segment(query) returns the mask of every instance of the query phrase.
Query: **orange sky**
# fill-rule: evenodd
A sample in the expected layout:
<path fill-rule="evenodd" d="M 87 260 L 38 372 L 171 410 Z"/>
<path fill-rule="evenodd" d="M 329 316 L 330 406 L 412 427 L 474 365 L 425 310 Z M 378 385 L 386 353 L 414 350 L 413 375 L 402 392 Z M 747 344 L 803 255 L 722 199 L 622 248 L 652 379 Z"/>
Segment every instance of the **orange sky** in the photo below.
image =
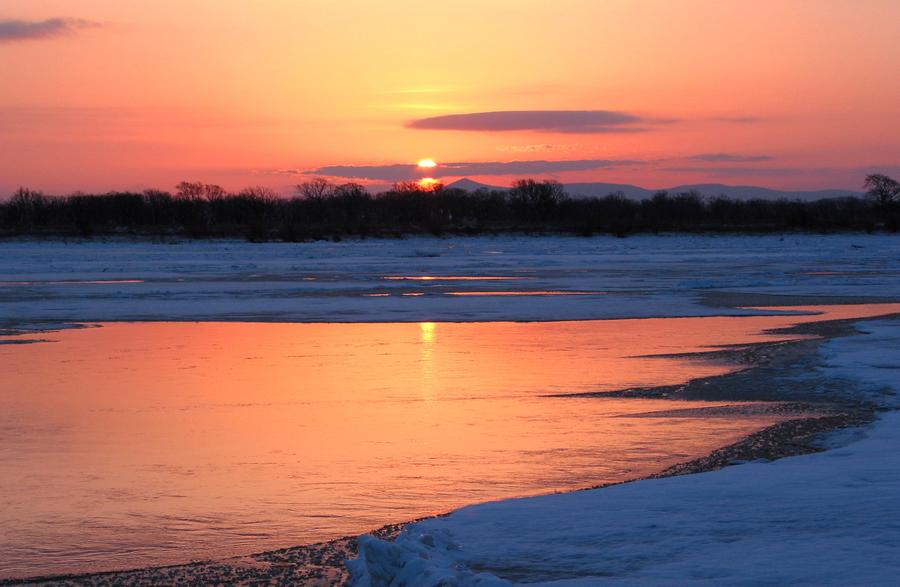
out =
<path fill-rule="evenodd" d="M 260 184 L 286 192 L 324 166 L 369 166 L 380 184 L 409 173 L 382 165 L 411 164 L 423 157 L 464 165 L 436 168 L 434 176 L 466 175 L 493 184 L 507 184 L 522 168 L 507 162 L 540 160 L 523 174 L 572 181 L 627 182 L 653 188 L 700 181 L 790 188 L 859 187 L 866 171 L 900 174 L 900 6 L 896 0 L 606 1 L 455 0 L 451 2 L 177 0 L 5 0 L 0 7 L 0 195 L 21 185 L 57 192 L 172 186 L 183 179 L 217 182 L 229 188 Z M 517 129 L 502 130 L 495 115 L 451 120 L 475 130 L 410 128 L 411 121 L 438 116 L 525 110 Z M 553 111 L 592 111 L 599 123 L 558 126 Z"/>

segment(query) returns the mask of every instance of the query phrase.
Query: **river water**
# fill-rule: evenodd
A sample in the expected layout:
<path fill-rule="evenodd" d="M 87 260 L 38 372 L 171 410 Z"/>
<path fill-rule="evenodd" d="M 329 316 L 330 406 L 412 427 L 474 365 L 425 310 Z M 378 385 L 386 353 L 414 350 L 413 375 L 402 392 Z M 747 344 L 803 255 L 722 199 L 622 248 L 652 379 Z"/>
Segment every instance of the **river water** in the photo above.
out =
<path fill-rule="evenodd" d="M 717 317 L 559 322 L 296 324 L 274 323 L 110 323 L 33 335 L 0 337 L 0 342 L 36 341 L 31 344 L 0 344 L 0 577 L 120 569 L 247 553 L 335 538 L 477 502 L 570 489 L 638 477 L 706 453 L 774 422 L 768 415 L 725 418 L 634 416 L 648 412 L 721 404 L 638 399 L 547 397 L 551 394 L 670 384 L 731 371 L 736 366 L 687 358 L 647 356 L 782 339 L 763 330 L 804 321 L 885 313 L 879 306 L 845 306 L 814 316 Z"/>

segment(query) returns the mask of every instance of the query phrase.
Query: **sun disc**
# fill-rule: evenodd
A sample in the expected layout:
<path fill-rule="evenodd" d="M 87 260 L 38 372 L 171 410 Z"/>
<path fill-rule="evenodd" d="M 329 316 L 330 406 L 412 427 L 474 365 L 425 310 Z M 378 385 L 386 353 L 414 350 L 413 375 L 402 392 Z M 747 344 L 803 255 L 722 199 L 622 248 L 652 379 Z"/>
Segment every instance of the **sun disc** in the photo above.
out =
<path fill-rule="evenodd" d="M 436 162 L 431 159 L 422 159 L 418 161 L 418 167 L 423 168 L 433 168 L 437 166 Z"/>
<path fill-rule="evenodd" d="M 418 185 L 420 189 L 427 191 L 433 191 L 440 185 L 440 181 L 435 178 L 427 177 L 419 180 Z"/>

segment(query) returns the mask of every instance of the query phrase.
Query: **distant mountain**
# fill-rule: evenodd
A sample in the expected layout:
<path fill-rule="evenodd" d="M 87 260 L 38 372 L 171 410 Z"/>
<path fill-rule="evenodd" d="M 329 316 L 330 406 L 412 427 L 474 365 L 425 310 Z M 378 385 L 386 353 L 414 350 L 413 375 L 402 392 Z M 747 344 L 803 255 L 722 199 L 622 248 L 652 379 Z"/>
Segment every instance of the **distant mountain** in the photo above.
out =
<path fill-rule="evenodd" d="M 463 178 L 446 185 L 447 188 L 460 189 L 468 191 L 475 191 L 482 188 L 490 190 L 505 190 L 509 188 L 494 186 L 477 182 L 468 178 Z"/>
<path fill-rule="evenodd" d="M 861 192 L 849 190 L 832 189 L 805 191 L 788 191 L 752 186 L 732 186 L 721 184 L 687 184 L 664 189 L 671 195 L 694 190 L 706 196 L 725 196 L 736 200 L 761 199 L 798 199 L 810 201 L 814 200 L 855 196 L 862 196 Z M 629 184 L 603 183 L 576 183 L 564 184 L 566 191 L 573 196 L 601 197 L 614 193 L 620 192 L 630 199 L 644 199 L 652 197 L 658 190 L 652 190 Z M 464 178 L 446 185 L 446 187 L 473 191 L 482 188 L 490 190 L 505 190 L 509 188 L 489 185 Z"/>
<path fill-rule="evenodd" d="M 659 190 L 651 190 L 628 184 L 604 183 L 574 183 L 570 184 L 565 184 L 566 191 L 573 196 L 594 196 L 601 197 L 620 192 L 630 199 L 645 199 L 650 197 Z"/>
<path fill-rule="evenodd" d="M 838 189 L 810 190 L 778 190 L 754 186 L 733 186 L 721 184 L 688 184 L 668 189 L 669 193 L 677 193 L 695 190 L 705 195 L 714 196 L 724 195 L 730 198 L 742 200 L 753 199 L 778 199 L 785 198 L 790 199 L 813 200 L 863 196 L 862 192 Z"/>

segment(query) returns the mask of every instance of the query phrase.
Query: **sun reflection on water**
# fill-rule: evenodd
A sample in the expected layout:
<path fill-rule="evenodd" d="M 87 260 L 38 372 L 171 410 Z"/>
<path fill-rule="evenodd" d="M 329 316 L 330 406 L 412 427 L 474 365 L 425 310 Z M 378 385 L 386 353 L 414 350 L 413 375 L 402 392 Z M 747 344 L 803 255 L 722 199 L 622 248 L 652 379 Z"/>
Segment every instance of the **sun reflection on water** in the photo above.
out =
<path fill-rule="evenodd" d="M 434 356 L 434 349 L 436 336 L 437 324 L 433 322 L 420 322 L 421 340 L 421 353 L 420 357 L 421 369 L 421 387 L 423 400 L 432 402 L 435 398 L 434 389 L 434 377 L 435 373 Z"/>

